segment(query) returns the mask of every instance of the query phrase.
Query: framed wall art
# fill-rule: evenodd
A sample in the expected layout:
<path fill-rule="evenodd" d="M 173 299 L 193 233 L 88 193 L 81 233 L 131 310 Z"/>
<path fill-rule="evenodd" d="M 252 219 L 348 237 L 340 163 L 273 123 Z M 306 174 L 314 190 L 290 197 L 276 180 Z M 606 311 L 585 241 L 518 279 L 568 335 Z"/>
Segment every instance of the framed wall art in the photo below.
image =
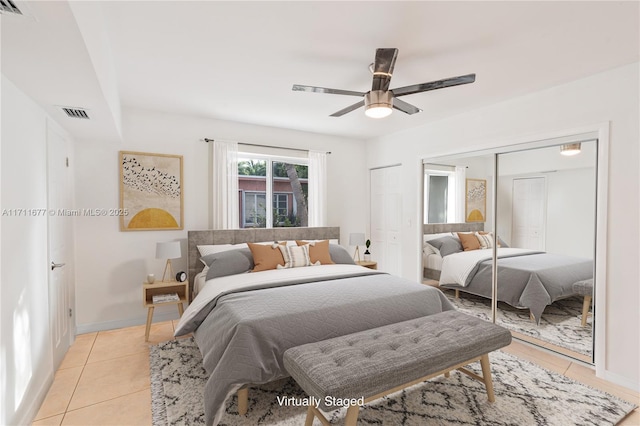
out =
<path fill-rule="evenodd" d="M 486 180 L 482 179 L 466 179 L 465 210 L 465 222 L 486 222 Z"/>
<path fill-rule="evenodd" d="M 120 231 L 165 230 L 180 230 L 184 228 L 183 221 L 183 156 L 137 152 L 119 151 L 120 183 L 120 208 L 123 213 L 120 217 Z"/>

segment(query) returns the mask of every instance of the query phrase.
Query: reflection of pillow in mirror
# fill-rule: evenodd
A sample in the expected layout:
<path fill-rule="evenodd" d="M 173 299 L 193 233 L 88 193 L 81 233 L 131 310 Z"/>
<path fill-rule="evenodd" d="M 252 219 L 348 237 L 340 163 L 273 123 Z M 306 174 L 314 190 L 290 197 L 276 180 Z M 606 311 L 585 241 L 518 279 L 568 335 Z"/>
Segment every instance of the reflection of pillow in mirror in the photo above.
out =
<path fill-rule="evenodd" d="M 443 257 L 454 253 L 462 252 L 463 248 L 460 241 L 452 236 L 445 236 L 440 238 L 429 240 L 428 244 L 429 244 L 438 250 Z"/>
<path fill-rule="evenodd" d="M 493 234 L 490 232 L 476 232 L 475 234 L 478 240 L 481 249 L 486 249 L 493 248 Z"/>
<path fill-rule="evenodd" d="M 463 247 L 464 251 L 468 251 L 480 249 L 480 243 L 478 239 L 474 233 L 461 233 L 457 233 L 457 234 Z"/>
<path fill-rule="evenodd" d="M 441 255 L 437 248 L 430 244 L 430 241 L 433 240 L 444 237 L 448 237 L 452 236 L 451 232 L 445 232 L 447 233 L 425 234 L 423 236 L 423 253 L 427 255 L 430 254 L 436 254 Z"/>

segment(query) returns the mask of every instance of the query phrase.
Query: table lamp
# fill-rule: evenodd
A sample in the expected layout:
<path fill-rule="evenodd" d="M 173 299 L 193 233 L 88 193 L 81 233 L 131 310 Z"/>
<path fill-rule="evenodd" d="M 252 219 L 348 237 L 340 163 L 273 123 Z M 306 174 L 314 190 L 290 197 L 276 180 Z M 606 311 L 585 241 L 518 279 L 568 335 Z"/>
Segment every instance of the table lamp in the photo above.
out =
<path fill-rule="evenodd" d="M 179 241 L 172 241 L 168 242 L 158 242 L 156 245 L 156 259 L 167 259 L 162 280 L 164 283 L 168 268 L 169 274 L 170 281 L 174 281 L 175 279 L 171 264 L 171 259 L 180 258 L 181 256 L 181 246 Z"/>
<path fill-rule="evenodd" d="M 365 234 L 363 233 L 351 233 L 350 235 L 349 242 L 350 246 L 356 246 L 356 249 L 353 256 L 354 262 L 356 259 L 356 255 L 357 257 L 357 261 L 360 262 L 361 261 L 360 256 L 359 249 L 359 245 L 361 245 L 365 243 Z"/>

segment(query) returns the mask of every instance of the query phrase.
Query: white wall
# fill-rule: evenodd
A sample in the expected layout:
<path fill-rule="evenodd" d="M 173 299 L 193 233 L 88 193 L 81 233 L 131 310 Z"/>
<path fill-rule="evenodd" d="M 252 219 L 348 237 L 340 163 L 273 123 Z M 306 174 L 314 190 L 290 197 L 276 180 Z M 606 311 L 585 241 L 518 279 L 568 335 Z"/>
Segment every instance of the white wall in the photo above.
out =
<path fill-rule="evenodd" d="M 548 252 L 592 259 L 594 254 L 596 190 L 596 181 L 595 168 L 579 168 L 581 169 L 561 170 L 550 173 L 540 173 L 500 176 L 498 180 L 498 234 L 507 244 L 511 245 L 512 217 L 512 198 L 513 180 L 517 178 L 530 177 L 541 177 L 546 179 L 546 198 L 545 242 L 544 250 Z"/>
<path fill-rule="evenodd" d="M 47 117 L 44 111 L 2 75 L 1 182 L 1 207 L 2 211 L 0 304 L 2 317 L 0 323 L 0 425 L 29 423 L 36 413 L 52 380 L 53 373 L 52 345 L 50 340 L 48 294 L 47 216 L 39 214 L 32 216 L 22 214 L 16 215 L 10 209 L 47 209 L 47 181 L 46 135 Z"/>
<path fill-rule="evenodd" d="M 123 114 L 123 143 L 101 144 L 91 141 L 79 141 L 76 145 L 76 208 L 116 208 L 119 202 L 118 167 L 118 150 L 174 154 L 184 156 L 184 231 L 152 231 L 120 232 L 118 219 L 114 217 L 81 217 L 77 218 L 76 235 L 77 264 L 76 271 L 77 324 L 79 333 L 145 323 L 146 314 L 141 298 L 141 284 L 147 273 L 155 273 L 156 277 L 162 276 L 164 261 L 155 259 L 155 245 L 157 241 L 183 240 L 183 258 L 174 260 L 174 270 L 187 270 L 186 245 L 187 230 L 208 229 L 208 188 L 209 146 L 200 139 L 205 137 L 278 146 L 332 151 L 328 158 L 328 226 L 341 226 L 341 241 L 346 244 L 349 232 L 365 232 L 367 217 L 367 194 L 364 142 L 296 131 L 132 109 L 124 109 Z M 177 318 L 177 310 L 173 306 L 163 309 L 157 308 L 154 320 Z"/>
<path fill-rule="evenodd" d="M 609 150 L 606 309 L 606 335 L 597 338 L 606 339 L 603 369 L 607 378 L 638 390 L 640 381 L 639 362 L 640 320 L 638 307 L 640 292 L 638 284 L 640 235 L 638 202 L 639 188 L 639 131 L 638 62 L 590 77 L 412 129 L 370 141 L 368 147 L 367 166 L 372 167 L 392 163 L 403 163 L 405 189 L 403 211 L 406 226 L 403 231 L 403 276 L 417 280 L 420 275 L 420 189 L 421 169 L 416 166 L 420 159 L 513 144 L 538 136 L 610 121 L 610 146 Z"/>

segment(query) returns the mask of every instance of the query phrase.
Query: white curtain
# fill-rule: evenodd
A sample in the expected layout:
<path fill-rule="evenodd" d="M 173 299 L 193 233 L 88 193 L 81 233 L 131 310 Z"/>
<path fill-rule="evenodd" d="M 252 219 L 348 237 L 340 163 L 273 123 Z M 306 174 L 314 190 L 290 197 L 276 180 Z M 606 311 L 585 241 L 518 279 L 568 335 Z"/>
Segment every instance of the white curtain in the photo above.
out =
<path fill-rule="evenodd" d="M 466 166 L 455 166 L 455 183 L 456 187 L 455 192 L 455 223 L 464 223 L 466 219 L 465 214 L 466 188 Z"/>
<path fill-rule="evenodd" d="M 313 227 L 326 226 L 327 218 L 327 169 L 326 165 L 327 155 L 325 152 L 309 151 L 308 180 L 308 226 Z"/>
<path fill-rule="evenodd" d="M 214 141 L 212 155 L 212 225 L 213 229 L 237 229 L 239 225 L 238 179 L 238 144 L 234 142 Z"/>

